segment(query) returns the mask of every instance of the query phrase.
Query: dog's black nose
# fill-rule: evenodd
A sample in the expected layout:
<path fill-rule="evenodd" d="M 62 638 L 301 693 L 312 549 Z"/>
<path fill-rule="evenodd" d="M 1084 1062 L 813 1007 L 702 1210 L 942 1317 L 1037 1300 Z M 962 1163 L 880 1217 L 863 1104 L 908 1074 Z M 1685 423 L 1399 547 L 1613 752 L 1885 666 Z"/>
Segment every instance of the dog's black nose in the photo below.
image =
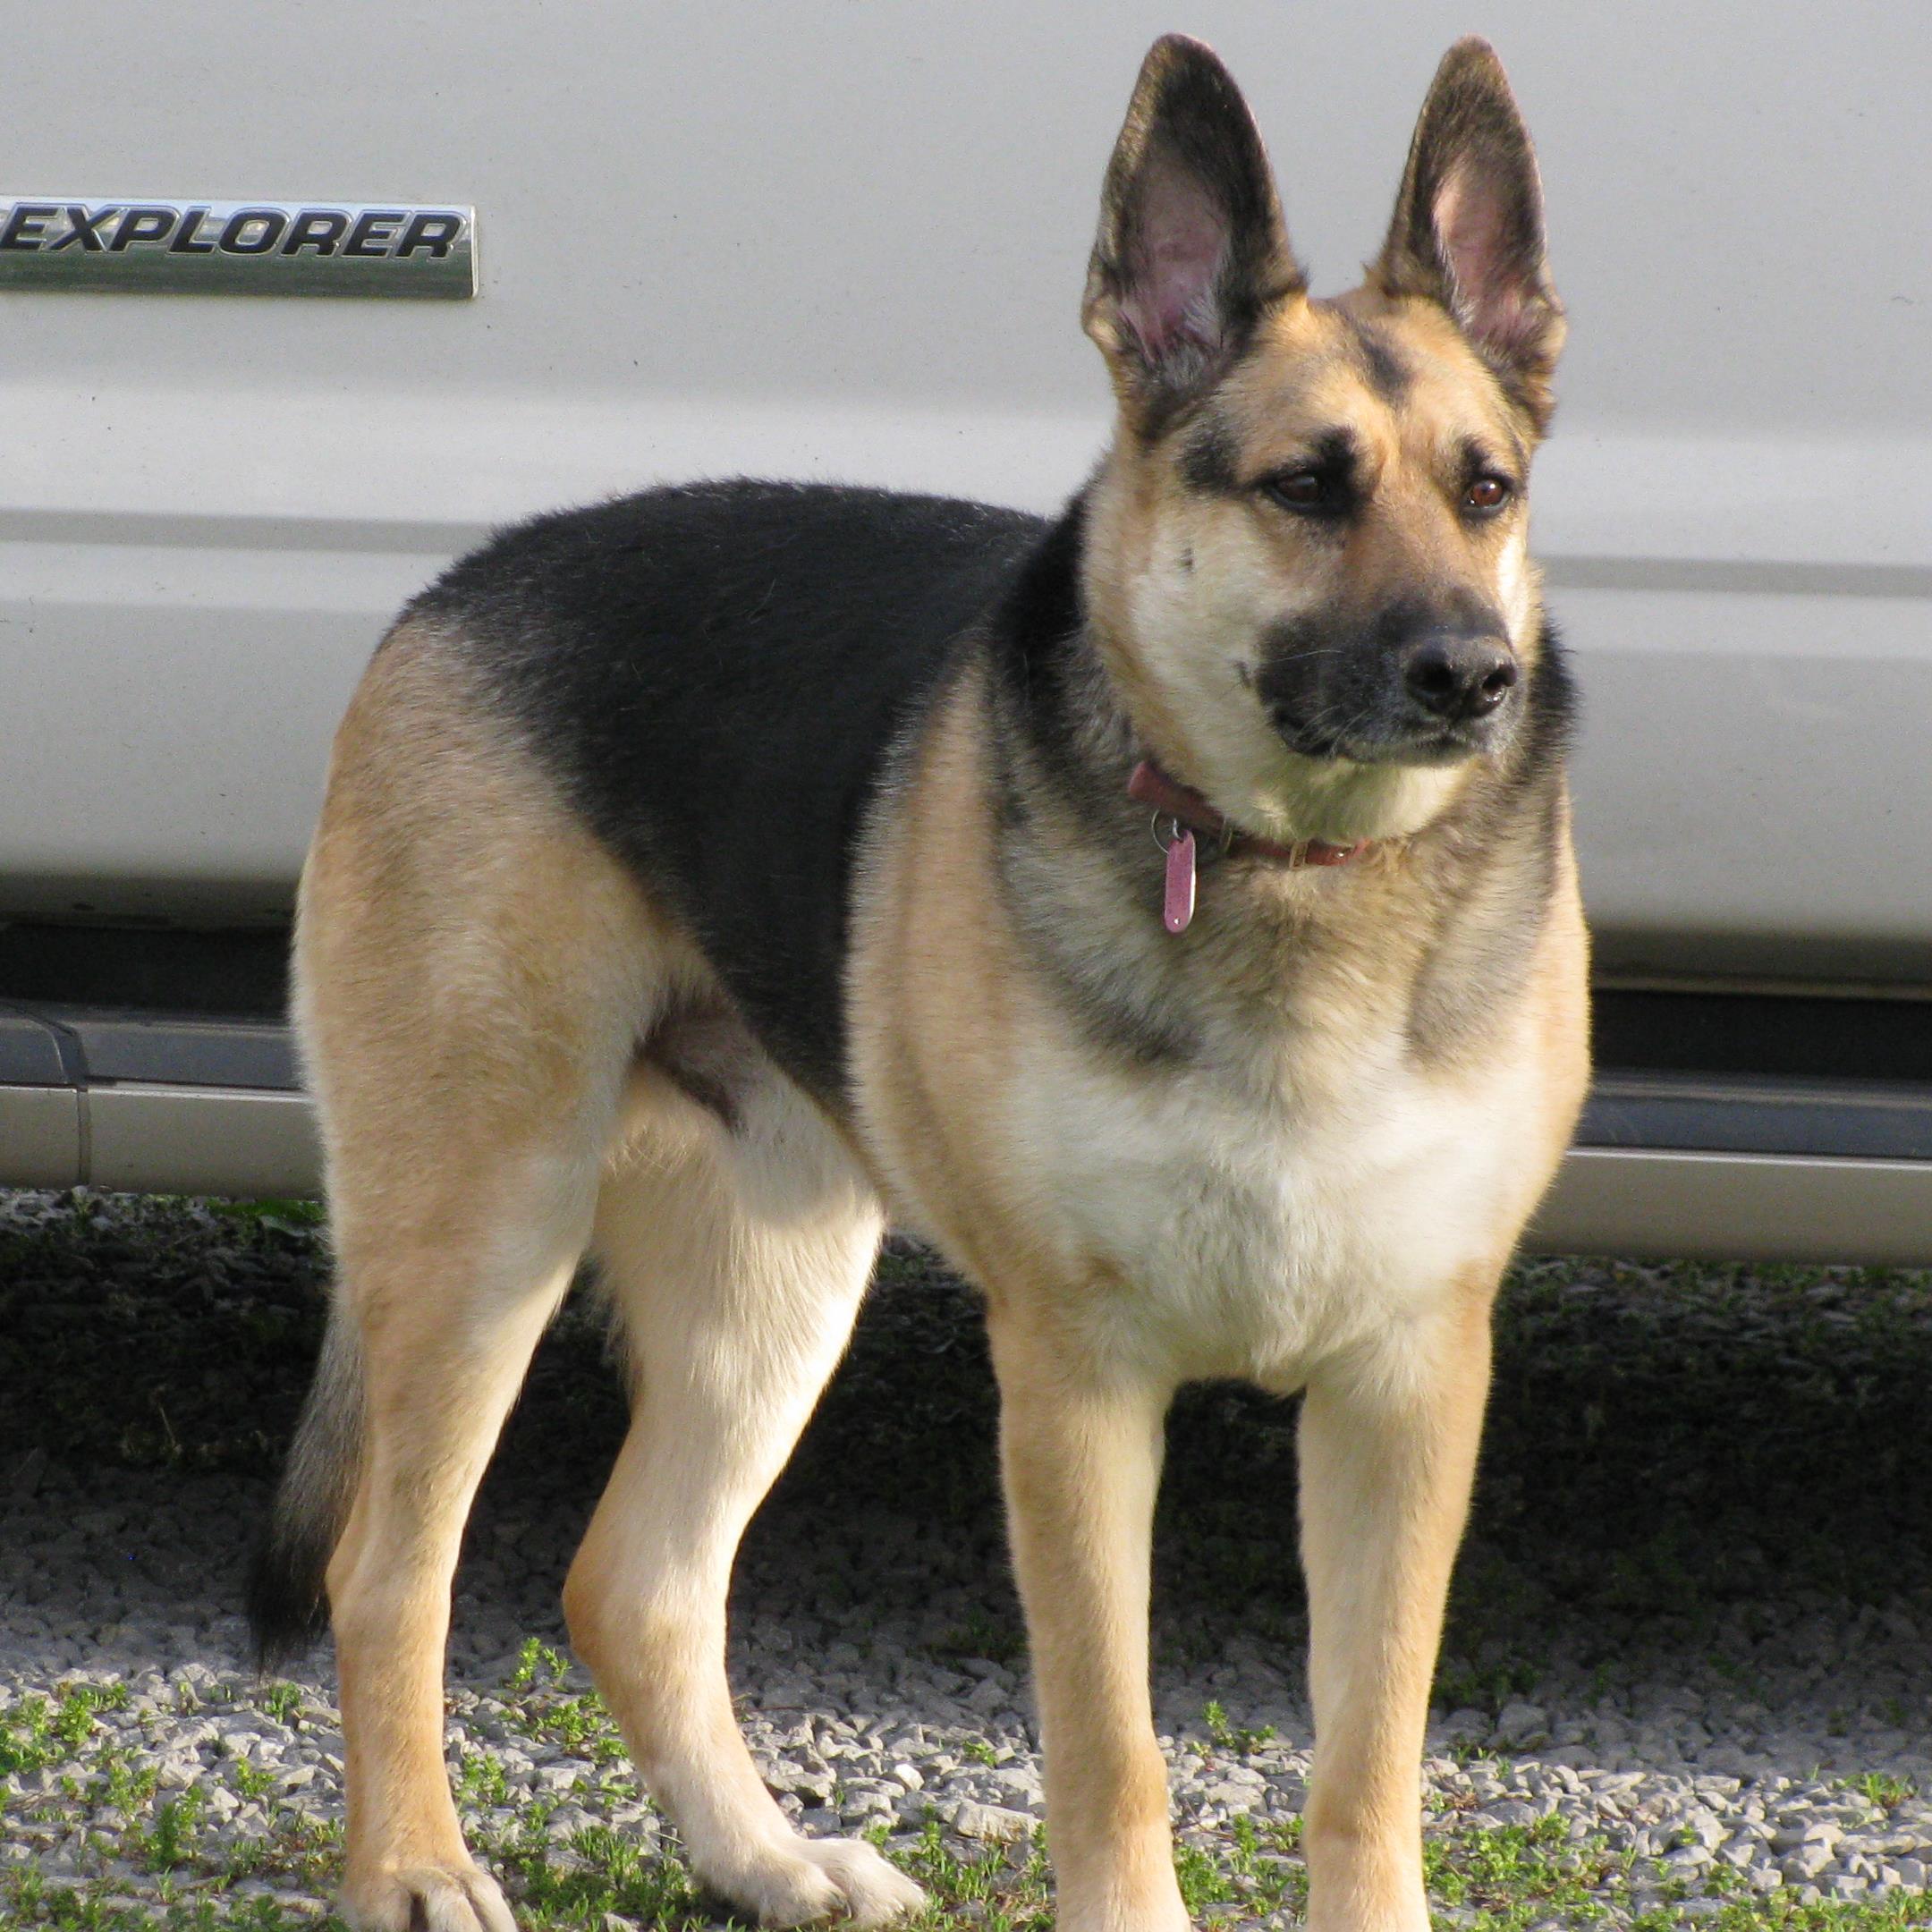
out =
<path fill-rule="evenodd" d="M 1403 666 L 1404 685 L 1414 702 L 1431 716 L 1453 723 L 1482 718 L 1500 709 L 1518 679 L 1517 663 L 1507 645 L 1492 635 L 1436 631 L 1411 646 Z"/>

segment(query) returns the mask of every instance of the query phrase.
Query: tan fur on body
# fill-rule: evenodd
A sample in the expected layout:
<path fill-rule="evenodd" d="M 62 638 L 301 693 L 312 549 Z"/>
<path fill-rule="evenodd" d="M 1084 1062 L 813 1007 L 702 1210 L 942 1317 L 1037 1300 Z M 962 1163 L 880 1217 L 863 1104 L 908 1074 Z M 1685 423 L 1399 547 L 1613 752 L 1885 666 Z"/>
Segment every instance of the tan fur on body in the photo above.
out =
<path fill-rule="evenodd" d="M 1148 1705 L 1148 1545 L 1166 1408 L 1182 1382 L 1230 1375 L 1303 1396 L 1301 1521 L 1310 1597 L 1317 1752 L 1306 1825 L 1314 1932 L 1426 1932 L 1416 1770 L 1447 1581 L 1468 1500 L 1488 1376 L 1489 1309 L 1503 1267 L 1568 1141 L 1588 1077 L 1586 944 L 1562 784 L 1531 793 L 1506 752 L 1433 762 L 1297 753 L 1255 702 L 1270 626 L 1424 593 L 1486 600 L 1528 677 L 1543 631 L 1521 515 L 1478 523 L 1454 507 L 1472 439 L 1523 462 L 1541 427 L 1546 364 L 1513 397 L 1470 342 L 1482 326 L 1512 354 L 1539 290 L 1453 318 L 1392 238 L 1380 274 L 1338 304 L 1307 299 L 1282 241 L 1252 248 L 1267 305 L 1230 367 L 1182 359 L 1188 394 L 1132 360 L 1158 333 L 1097 256 L 1088 320 L 1114 367 L 1123 420 L 1088 502 L 1081 589 L 1106 693 L 1086 723 L 1094 745 L 1132 738 L 1241 826 L 1271 837 L 1382 842 L 1357 866 L 1301 871 L 1238 853 L 1220 865 L 1185 936 L 1165 934 L 1021 733 L 987 653 L 970 652 L 892 760 L 861 843 L 845 988 L 852 1057 L 846 1105 L 809 1100 L 738 1016 L 697 936 L 591 834 L 467 669 L 462 639 L 418 618 L 386 641 L 343 724 L 299 909 L 296 1008 L 325 1128 L 343 1318 L 359 1343 L 364 1411 L 354 1500 L 327 1576 L 342 1677 L 350 1804 L 344 1908 L 359 1928 L 506 1932 L 509 1907 L 465 1850 L 442 1765 L 441 1666 L 462 1523 L 536 1342 L 586 1252 L 599 1258 L 633 1368 L 633 1424 L 565 1588 L 571 1632 L 703 1878 L 768 1924 L 885 1923 L 918 1907 L 919 1891 L 865 1845 L 801 1839 L 762 1787 L 735 1726 L 723 1663 L 732 1555 L 841 1353 L 887 1215 L 930 1238 L 984 1293 L 1002 1401 L 1002 1461 L 1044 1726 L 1048 1826 L 1064 1932 L 1181 1932 L 1163 1768 Z M 1343 533 L 1294 522 L 1254 486 L 1343 424 L 1369 505 Z M 1183 1040 L 1168 1054 L 1103 1051 L 1074 988 L 1108 976 Z M 1144 73 L 1109 194 L 1135 192 L 1172 72 L 1199 56 L 1163 42 Z M 1363 361 L 1365 325 L 1402 363 L 1399 386 Z M 1023 840 L 1001 806 L 1010 788 L 1028 801 Z M 1491 85 L 1465 48 L 1454 87 Z M 1211 436 L 1218 482 L 1201 487 L 1199 439 Z"/>

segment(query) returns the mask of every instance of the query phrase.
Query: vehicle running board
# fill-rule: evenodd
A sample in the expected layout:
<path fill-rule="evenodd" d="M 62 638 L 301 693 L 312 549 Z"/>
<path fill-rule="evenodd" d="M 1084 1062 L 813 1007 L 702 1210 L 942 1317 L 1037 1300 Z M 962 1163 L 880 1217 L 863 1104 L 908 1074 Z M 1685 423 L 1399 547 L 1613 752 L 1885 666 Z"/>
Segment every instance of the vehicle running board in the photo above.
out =
<path fill-rule="evenodd" d="M 1605 1068 L 1594 1083 L 1576 1139 L 1579 1147 L 1649 1148 L 1932 1161 L 1932 1087 L 1889 1083 L 1633 1072 Z"/>
<path fill-rule="evenodd" d="M 320 1191 L 320 1157 L 312 1106 L 301 1089 L 292 1040 L 284 1025 L 259 1021 L 192 1019 L 12 1002 L 0 1004 L 0 1185 L 62 1188 L 82 1184 L 106 1191 L 218 1194 L 242 1198 L 296 1197 Z"/>
<path fill-rule="evenodd" d="M 1572 1151 L 1530 1232 L 1529 1245 L 1547 1251 L 1932 1265 L 1932 1086 L 1603 1070 L 1594 1086 Z M 14 1002 L 0 1004 L 0 1185 L 271 1196 L 310 1195 L 319 1189 L 319 1147 L 287 1029 L 267 1021 L 186 1018 Z"/>

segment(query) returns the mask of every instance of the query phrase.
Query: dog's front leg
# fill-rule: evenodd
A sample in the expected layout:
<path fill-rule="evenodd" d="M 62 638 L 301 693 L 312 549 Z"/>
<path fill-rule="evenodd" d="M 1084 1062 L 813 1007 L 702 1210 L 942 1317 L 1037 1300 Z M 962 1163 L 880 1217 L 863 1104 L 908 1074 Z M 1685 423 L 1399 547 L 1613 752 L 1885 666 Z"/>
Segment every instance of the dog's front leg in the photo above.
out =
<path fill-rule="evenodd" d="M 1487 1281 L 1422 1322 L 1406 1326 L 1370 1352 L 1326 1365 L 1307 1387 L 1300 1433 L 1303 1551 L 1311 1619 L 1310 1681 L 1316 1727 L 1315 1759 L 1305 1817 L 1305 1847 L 1311 1886 L 1309 1932 L 1428 1932 L 1429 1921 L 1421 1870 L 1419 1761 L 1450 1569 L 1467 1512 L 1489 1372 L 1489 1285 Z"/>
<path fill-rule="evenodd" d="M 1108 1377 L 1089 1362 L 1064 1329 L 1038 1321 L 1030 1311 L 996 1309 L 989 1324 L 1002 1398 L 1002 1453 L 1014 1559 L 1027 1616 L 1042 1726 L 1049 1845 L 1055 1870 L 1060 1932 L 1182 1932 L 1188 1924 L 1173 1863 L 1165 1769 L 1154 1733 L 1148 1691 L 1148 1623 L 1151 1526 L 1170 1389 Z"/>

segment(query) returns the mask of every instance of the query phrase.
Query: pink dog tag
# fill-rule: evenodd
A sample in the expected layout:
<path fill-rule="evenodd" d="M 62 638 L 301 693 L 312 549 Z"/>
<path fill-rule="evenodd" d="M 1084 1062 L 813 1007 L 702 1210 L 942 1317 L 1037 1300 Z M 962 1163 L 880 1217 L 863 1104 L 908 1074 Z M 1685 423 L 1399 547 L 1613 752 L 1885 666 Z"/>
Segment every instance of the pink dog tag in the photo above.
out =
<path fill-rule="evenodd" d="M 1193 833 L 1175 823 L 1175 835 L 1166 848 L 1164 925 L 1170 933 L 1178 934 L 1185 930 L 1193 918 L 1196 898 L 1196 842 Z"/>

